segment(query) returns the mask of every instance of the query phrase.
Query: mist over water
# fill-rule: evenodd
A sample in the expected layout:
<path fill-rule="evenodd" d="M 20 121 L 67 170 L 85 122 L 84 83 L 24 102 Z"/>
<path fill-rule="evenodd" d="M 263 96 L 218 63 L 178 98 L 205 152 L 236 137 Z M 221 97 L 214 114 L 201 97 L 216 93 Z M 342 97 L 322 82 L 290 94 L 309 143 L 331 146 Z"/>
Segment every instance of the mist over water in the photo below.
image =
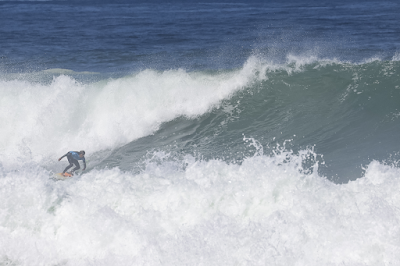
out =
<path fill-rule="evenodd" d="M 0 265 L 396 265 L 400 260 L 399 133 L 400 127 L 400 42 L 397 32 L 399 3 L 394 2 L 342 2 L 330 3 L 309 1 L 269 3 L 210 2 L 185 4 L 180 2 L 161 3 L 55 2 L 0 2 Z M 68 162 L 56 160 L 69 150 L 86 150 L 87 170 L 65 181 L 54 180 L 53 174 L 61 172 Z"/>

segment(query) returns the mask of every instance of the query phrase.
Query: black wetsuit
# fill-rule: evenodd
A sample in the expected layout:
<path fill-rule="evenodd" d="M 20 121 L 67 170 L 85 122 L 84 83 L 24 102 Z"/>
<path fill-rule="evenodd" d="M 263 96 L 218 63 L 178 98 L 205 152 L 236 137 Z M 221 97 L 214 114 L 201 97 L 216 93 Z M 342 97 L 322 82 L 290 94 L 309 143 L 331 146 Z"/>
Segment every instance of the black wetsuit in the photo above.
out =
<path fill-rule="evenodd" d="M 71 171 L 72 173 L 77 170 L 80 169 L 80 165 L 78 161 L 79 160 L 83 160 L 84 165 L 84 169 L 86 168 L 86 164 L 85 159 L 84 157 L 80 158 L 79 156 L 79 152 L 75 151 L 71 151 L 61 157 L 60 160 L 64 157 L 67 156 L 68 161 L 70 164 L 64 169 L 63 174 L 70 168 L 75 164 L 75 168 Z M 77 158 L 79 159 L 74 159 Z"/>

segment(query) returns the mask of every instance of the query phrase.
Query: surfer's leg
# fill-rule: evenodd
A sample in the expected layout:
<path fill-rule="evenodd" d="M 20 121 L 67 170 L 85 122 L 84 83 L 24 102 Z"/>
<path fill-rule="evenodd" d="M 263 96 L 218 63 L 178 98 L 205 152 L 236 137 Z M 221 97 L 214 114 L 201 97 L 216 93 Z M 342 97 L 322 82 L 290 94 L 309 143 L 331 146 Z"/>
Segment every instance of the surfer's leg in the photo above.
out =
<path fill-rule="evenodd" d="M 66 171 L 74 165 L 72 163 L 66 167 L 63 172 L 63 174 L 66 172 L 68 172 Z"/>
<path fill-rule="evenodd" d="M 75 162 L 74 161 L 78 162 L 76 160 L 71 157 L 73 156 L 68 155 L 67 158 L 69 163 L 70 163 L 65 169 L 63 172 L 64 175 L 65 171 L 66 173 L 68 169 L 72 167 Z"/>
<path fill-rule="evenodd" d="M 76 167 L 70 172 L 72 173 L 77 170 L 80 169 L 80 165 L 78 161 L 74 159 L 74 162 L 73 162 L 75 165 Z"/>

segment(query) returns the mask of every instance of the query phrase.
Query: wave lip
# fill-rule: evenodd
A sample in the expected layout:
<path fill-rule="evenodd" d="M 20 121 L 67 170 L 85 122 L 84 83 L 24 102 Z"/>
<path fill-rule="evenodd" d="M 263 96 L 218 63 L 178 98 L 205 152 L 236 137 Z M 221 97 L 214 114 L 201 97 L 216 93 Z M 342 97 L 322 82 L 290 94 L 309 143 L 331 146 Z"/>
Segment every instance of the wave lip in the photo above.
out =
<path fill-rule="evenodd" d="M 238 90 L 242 89 L 254 80 L 259 78 L 259 71 L 257 62 L 250 60 L 243 68 L 232 72 L 218 73 L 211 75 L 197 72 L 189 73 L 181 69 L 160 72 L 148 69 L 133 75 L 111 80 L 106 80 L 89 84 L 80 83 L 68 76 L 62 75 L 55 77 L 49 85 L 16 80 L 2 81 L 0 85 L 4 88 L 1 92 L 2 103 L 0 109 L 1 123 L 2 128 L 0 146 L 3 151 L 0 155 L 0 161 L 6 163 L 18 159 L 39 161 L 48 156 L 55 156 L 68 150 L 78 149 L 82 147 L 93 152 L 117 147 L 138 138 L 151 134 L 158 129 L 161 123 L 169 121 L 179 116 L 194 117 L 205 113 Z M 54 150 L 54 142 L 59 146 Z"/>
<path fill-rule="evenodd" d="M 159 133 L 161 126 L 178 118 L 176 129 L 169 128 L 167 133 L 179 135 L 179 129 L 186 123 L 202 131 L 193 133 L 209 139 L 203 143 L 191 138 L 190 143 L 212 145 L 228 149 L 240 142 L 243 132 L 248 136 L 260 136 L 266 146 L 277 142 L 281 143 L 295 135 L 300 136 L 294 141 L 299 149 L 315 144 L 327 158 L 335 152 L 337 156 L 330 161 L 337 160 L 340 149 L 355 158 L 370 156 L 368 160 L 348 160 L 350 164 L 365 165 L 373 159 L 382 160 L 393 150 L 390 133 L 396 131 L 397 107 L 397 78 L 398 61 L 376 61 L 360 64 L 323 59 L 314 56 L 304 57 L 290 55 L 285 63 L 279 64 L 254 56 L 250 56 L 242 68 L 228 71 L 188 72 L 181 69 L 162 71 L 147 69 L 131 75 L 114 79 L 105 79 L 95 82 L 83 83 L 65 75 L 55 76 L 50 83 L 31 82 L 27 80 L 13 80 L 1 81 L 0 125 L 2 129 L 0 133 L 0 161 L 5 166 L 17 167 L 27 162 L 32 162 L 47 165 L 69 150 L 86 150 L 90 154 L 101 152 L 109 153 L 137 139 Z M 373 153 L 355 154 L 354 150 L 361 150 L 357 145 L 370 148 Z M 210 158 L 223 158 L 222 153 L 237 152 L 232 149 L 226 152 L 222 150 L 216 151 Z M 158 143 L 146 145 L 149 150 L 157 147 Z M 368 133 L 370 126 L 377 129 Z M 362 143 L 365 138 L 370 145 Z M 212 139 L 221 141 L 213 144 Z M 342 163 L 336 169 L 344 168 Z M 178 141 L 179 137 L 168 140 Z M 229 139 L 235 143 L 225 143 Z M 204 127 L 206 122 L 211 127 Z"/>

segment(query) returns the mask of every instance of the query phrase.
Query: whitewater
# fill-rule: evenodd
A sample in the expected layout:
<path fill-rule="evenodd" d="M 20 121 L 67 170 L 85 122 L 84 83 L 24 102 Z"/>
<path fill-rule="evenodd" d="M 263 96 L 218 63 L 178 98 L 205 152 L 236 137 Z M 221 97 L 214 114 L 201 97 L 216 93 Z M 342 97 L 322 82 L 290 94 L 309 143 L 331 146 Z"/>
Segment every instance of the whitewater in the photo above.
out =
<path fill-rule="evenodd" d="M 113 148 L 127 143 L 135 139 L 154 133 L 159 127 L 161 123 L 169 121 L 179 116 L 193 117 L 203 114 L 236 91 L 243 88 L 249 82 L 260 78 L 256 70 L 257 60 L 251 60 L 243 69 L 233 72 L 216 75 L 206 75 L 199 73 L 189 73 L 181 69 L 160 72 L 149 69 L 133 75 L 113 80 L 103 80 L 90 84 L 83 84 L 67 75 L 57 75 L 47 84 L 15 79 L 8 81 L 1 81 L 1 121 L 2 135 L 0 146 L 2 150 L 1 157 L 2 164 L 6 164 L 8 159 L 12 159 L 12 163 L 17 158 L 32 160 L 37 162 L 47 159 L 45 155 L 50 156 L 55 156 L 72 145 L 77 148 L 83 146 L 92 152 Z M 62 145 L 54 151 L 54 143 Z"/>
<path fill-rule="evenodd" d="M 291 162 L 286 164 L 287 155 L 273 158 L 262 156 L 246 159 L 242 165 L 230 165 L 221 161 L 195 162 L 188 159 L 185 171 L 173 164 L 149 165 L 146 170 L 136 175 L 116 169 L 94 170 L 79 177 L 63 182 L 55 182 L 49 179 L 46 171 L 38 169 L 1 173 L 1 242 L 2 264 L 7 265 L 127 265 L 160 265 L 183 264 L 210 265 L 230 264 L 251 265 L 338 265 L 342 264 L 359 265 L 386 265 L 399 260 L 399 195 L 399 169 L 373 162 L 369 166 L 364 177 L 345 185 L 336 185 L 315 174 L 307 175 L 299 173 L 300 157 L 290 156 Z"/>
<path fill-rule="evenodd" d="M 398 141 L 392 133 L 398 131 L 399 63 L 395 56 L 389 61 L 373 59 L 358 63 L 288 56 L 286 63 L 278 64 L 252 55 L 239 69 L 212 72 L 188 71 L 181 69 L 160 71 L 148 69 L 118 78 L 103 78 L 95 73 L 78 73 L 62 70 L 32 73 L 19 78 L 5 75 L 0 82 L 1 149 L 0 160 L 0 265 L 359 265 L 389 265 L 400 261 L 400 185 L 396 151 L 387 153 L 387 147 L 398 147 Z M 65 151 L 86 149 L 89 170 L 65 181 L 54 181 L 51 174 L 62 171 L 66 164 L 56 161 Z M 324 90 L 323 77 L 328 75 L 338 82 Z M 343 166 L 360 169 L 360 176 L 351 176 L 351 171 L 340 172 Z M 342 136 L 330 141 L 341 129 L 350 141 L 341 142 Z M 357 138 L 371 148 L 358 151 Z M 86 82 L 80 76 L 94 75 L 94 81 Z M 384 148 L 380 157 L 372 152 L 379 146 Z M 353 157 L 348 152 L 350 144 L 358 153 Z M 347 157 L 347 166 L 334 161 Z M 340 180 L 326 173 L 341 173 Z M 376 80 L 382 85 L 376 94 Z M 377 118 L 371 116 L 371 105 Z M 373 129 L 364 132 L 366 124 Z M 330 98 L 339 106 L 331 105 Z M 358 160 L 366 154 L 365 161 Z M 360 121 L 367 114 L 368 120 Z"/>

